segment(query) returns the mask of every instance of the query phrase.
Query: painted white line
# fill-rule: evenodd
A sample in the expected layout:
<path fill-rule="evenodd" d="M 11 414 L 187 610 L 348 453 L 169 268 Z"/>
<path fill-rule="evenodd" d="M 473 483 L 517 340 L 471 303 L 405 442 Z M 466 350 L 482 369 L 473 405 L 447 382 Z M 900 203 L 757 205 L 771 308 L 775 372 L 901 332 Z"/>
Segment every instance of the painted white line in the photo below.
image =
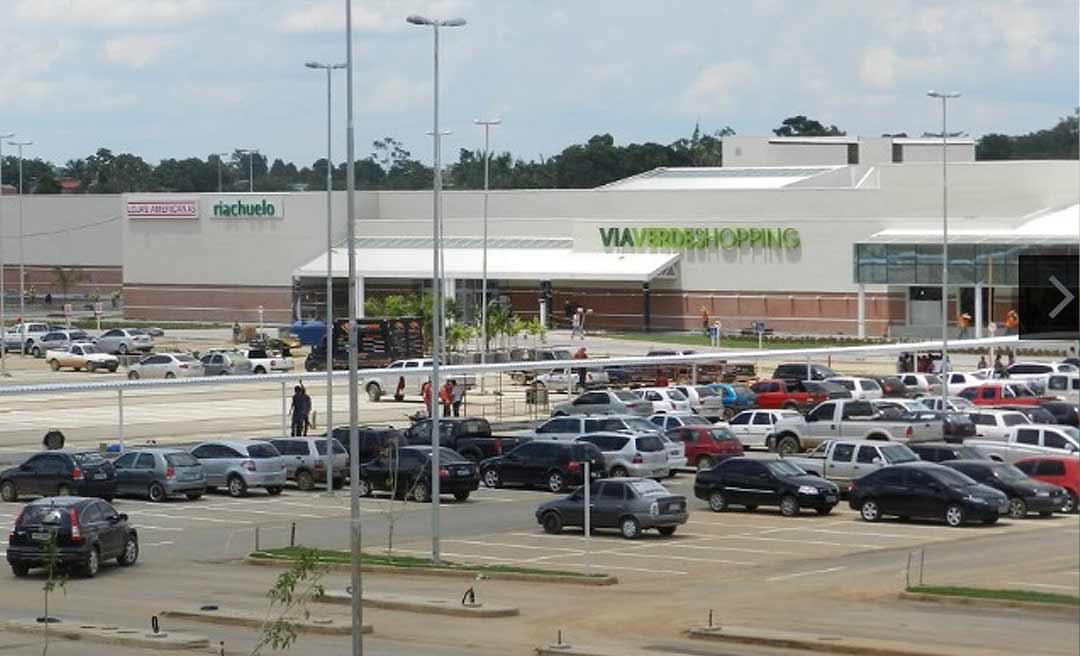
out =
<path fill-rule="evenodd" d="M 880 545 L 873 545 L 853 543 L 846 543 L 825 541 L 807 540 L 765 537 L 748 534 L 736 534 L 734 535 L 716 536 L 705 539 L 708 540 L 741 540 L 771 542 L 790 543 L 807 545 L 830 546 L 848 548 L 873 549 L 873 550 L 887 548 Z"/>
<path fill-rule="evenodd" d="M 796 573 L 772 577 L 765 579 L 768 582 L 781 581 L 799 577 L 821 574 L 825 574 L 838 571 L 845 569 L 842 565 L 837 567 Z"/>
<path fill-rule="evenodd" d="M 709 551 L 726 551 L 748 553 L 763 555 L 778 555 L 801 556 L 806 555 L 801 552 L 781 551 L 718 546 L 686 544 L 681 542 L 677 543 L 665 544 L 662 546 L 686 549 L 693 549 Z"/>
<path fill-rule="evenodd" d="M 643 558 L 656 558 L 678 560 L 692 562 L 705 562 L 719 564 L 727 564 L 747 566 L 753 566 L 759 564 L 755 562 L 739 561 L 709 558 L 700 558 L 672 555 L 673 554 L 653 555 L 643 554 L 639 552 L 625 552 L 612 550 L 603 553 L 607 554 L 626 557 Z"/>
<path fill-rule="evenodd" d="M 525 545 L 510 543 L 488 542 L 482 541 L 455 539 L 444 539 L 443 543 L 456 543 L 476 546 L 499 547 L 504 547 L 516 549 L 535 550 L 540 550 L 544 551 L 553 550 L 567 551 L 577 553 L 582 551 L 579 549 L 573 549 L 564 547 Z"/>
<path fill-rule="evenodd" d="M 172 545 L 176 543 L 169 541 L 160 541 L 162 542 L 146 543 L 140 543 L 140 546 L 145 547 L 150 547 Z"/>
<path fill-rule="evenodd" d="M 850 531 L 823 529 L 800 527 L 792 527 L 790 528 L 778 528 L 761 531 L 760 534 L 768 534 L 777 532 L 792 531 L 801 531 L 837 535 L 856 535 L 859 537 L 879 537 L 897 539 L 910 539 L 919 537 L 913 534 L 901 534 L 861 531 L 854 532 Z"/>
<path fill-rule="evenodd" d="M 1009 582 L 1009 585 L 1023 586 L 1028 587 L 1036 587 L 1076 591 L 1078 587 L 1075 585 L 1067 585 L 1049 584 L 1039 583 L 1017 582 Z"/>
<path fill-rule="evenodd" d="M 227 524 L 243 524 L 247 525 L 253 522 L 239 520 L 230 520 L 197 516 L 178 516 L 159 513 L 153 513 L 142 511 L 132 511 L 128 514 L 161 518 L 177 521 L 175 520 Z"/>
<path fill-rule="evenodd" d="M 135 527 L 140 530 L 160 531 L 171 532 L 182 532 L 188 529 L 173 527 L 163 527 L 153 526 L 142 524 L 136 524 Z"/>

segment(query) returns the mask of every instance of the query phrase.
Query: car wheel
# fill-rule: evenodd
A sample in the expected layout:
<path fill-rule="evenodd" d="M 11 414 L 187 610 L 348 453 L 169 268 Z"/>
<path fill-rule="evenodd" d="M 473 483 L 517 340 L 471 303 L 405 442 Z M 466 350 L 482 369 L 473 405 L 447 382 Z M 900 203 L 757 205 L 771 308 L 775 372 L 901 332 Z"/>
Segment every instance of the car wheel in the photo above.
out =
<path fill-rule="evenodd" d="M 57 489 L 57 496 L 71 496 L 71 490 L 70 486 L 65 484 L 60 484 Z"/>
<path fill-rule="evenodd" d="M 493 468 L 486 468 L 483 473 L 483 480 L 486 487 L 491 488 L 498 488 L 502 486 L 501 478 L 497 469 Z"/>
<path fill-rule="evenodd" d="M 295 476 L 296 483 L 298 488 L 303 491 L 311 491 L 315 486 L 315 480 L 313 475 L 310 471 L 302 470 L 297 472 Z"/>
<path fill-rule="evenodd" d="M 377 402 L 380 400 L 382 393 L 380 386 L 376 382 L 371 382 L 366 386 L 366 390 L 368 398 L 371 402 Z"/>
<path fill-rule="evenodd" d="M 111 373 L 115 373 L 118 369 L 118 365 L 109 365 L 107 370 Z"/>
<path fill-rule="evenodd" d="M 614 478 L 622 478 L 628 476 L 628 471 L 625 467 L 621 466 L 617 466 L 612 468 L 610 472 L 610 476 Z"/>
<path fill-rule="evenodd" d="M 160 502 L 165 500 L 167 496 L 165 491 L 161 484 L 154 482 L 148 487 L 148 497 L 151 502 Z"/>
<path fill-rule="evenodd" d="M 554 472 L 550 472 L 547 479 L 547 486 L 550 491 L 556 493 L 562 492 L 565 487 L 565 480 L 561 472 L 556 471 Z"/>
<path fill-rule="evenodd" d="M 794 437 L 789 435 L 781 438 L 777 444 L 777 451 L 783 456 L 794 455 L 800 451 L 798 440 Z"/>
<path fill-rule="evenodd" d="M 11 563 L 11 569 L 15 577 L 20 578 L 26 577 L 29 573 L 30 569 L 29 565 L 22 563 Z"/>
<path fill-rule="evenodd" d="M 175 379 L 175 374 L 172 372 L 166 372 L 164 376 L 165 380 Z"/>
<path fill-rule="evenodd" d="M 666 526 L 662 527 L 658 527 L 658 531 L 661 536 L 669 537 L 675 534 L 676 528 L 675 526 Z"/>
<path fill-rule="evenodd" d="M 431 501 L 431 492 L 426 482 L 422 481 L 418 481 L 413 488 L 413 499 L 418 502 L 426 503 Z"/>
<path fill-rule="evenodd" d="M 92 578 L 96 576 L 100 569 L 100 554 L 98 546 L 91 547 L 91 549 L 83 566 L 83 573 L 86 578 Z"/>
<path fill-rule="evenodd" d="M 1010 518 L 1015 519 L 1021 519 L 1027 516 L 1027 506 L 1025 501 L 1018 497 L 1016 497 L 1009 500 L 1008 513 Z"/>
<path fill-rule="evenodd" d="M 127 355 L 128 351 L 128 348 L 126 344 L 122 343 L 121 343 L 118 348 L 117 350 L 120 355 Z"/>
<path fill-rule="evenodd" d="M 453 493 L 455 500 L 462 502 L 467 501 L 470 495 L 470 490 L 460 490 Z"/>
<path fill-rule="evenodd" d="M 632 540 L 640 537 L 641 531 L 640 522 L 635 518 L 631 516 L 627 516 L 620 520 L 620 529 L 623 537 Z"/>
<path fill-rule="evenodd" d="M 708 498 L 708 504 L 710 509 L 714 512 L 721 512 L 727 510 L 727 501 L 723 491 L 713 491 Z"/>
<path fill-rule="evenodd" d="M 361 478 L 357 480 L 356 488 L 358 497 L 369 497 L 372 493 L 372 489 L 370 484 L 366 479 Z"/>
<path fill-rule="evenodd" d="M 254 373 L 257 374 L 265 374 L 267 373 L 265 368 L 261 366 L 255 368 Z"/>
<path fill-rule="evenodd" d="M 55 371 L 59 371 L 60 367 L 59 361 L 54 359 L 49 362 L 50 367 L 55 373 Z"/>
<path fill-rule="evenodd" d="M 131 380 L 138 380 L 140 377 L 138 372 L 136 371 L 130 371 L 128 374 L 128 379 Z"/>
<path fill-rule="evenodd" d="M 800 513 L 800 506 L 797 498 L 791 495 L 786 495 L 780 499 L 780 510 L 783 516 L 788 517 L 798 516 Z"/>
<path fill-rule="evenodd" d="M 951 527 L 959 527 L 965 522 L 965 512 L 963 507 L 958 504 L 950 504 L 945 511 L 945 522 Z"/>
<path fill-rule="evenodd" d="M 1077 503 L 1077 497 L 1069 492 L 1068 499 L 1061 509 L 1061 512 L 1067 514 L 1076 513 L 1078 508 Z"/>
<path fill-rule="evenodd" d="M 817 514 L 824 516 L 829 514 L 833 511 L 833 506 L 823 506 L 823 507 L 816 509 Z"/>
<path fill-rule="evenodd" d="M 96 369 L 96 365 L 93 363 L 87 363 L 86 368 L 87 372 L 92 373 L 94 373 Z M 76 366 L 75 370 L 77 371 L 79 370 Z"/>
<path fill-rule="evenodd" d="M 199 492 L 192 492 L 185 495 L 188 500 L 195 501 L 201 499 L 204 493 Z"/>
<path fill-rule="evenodd" d="M 543 528 L 546 533 L 551 534 L 560 534 L 563 529 L 563 524 L 560 515 L 554 511 L 548 511 L 543 517 Z"/>
<path fill-rule="evenodd" d="M 129 534 L 127 538 L 123 552 L 117 558 L 118 564 L 123 567 L 129 567 L 135 564 L 139 555 L 139 546 L 137 538 L 134 534 Z"/>
<path fill-rule="evenodd" d="M 346 480 L 342 477 L 332 478 L 332 486 L 334 490 L 339 490 L 343 488 Z"/>
<path fill-rule="evenodd" d="M 31 350 L 31 355 L 36 358 L 41 356 L 42 352 L 39 346 L 35 345 Z"/>
<path fill-rule="evenodd" d="M 18 492 L 15 483 L 11 481 L 6 481 L 2 484 L 0 484 L 0 498 L 5 502 L 16 502 L 18 499 Z"/>
<path fill-rule="evenodd" d="M 235 498 L 245 497 L 247 493 L 247 483 L 239 476 L 234 475 L 228 478 L 227 483 L 227 487 L 229 495 Z"/>
<path fill-rule="evenodd" d="M 704 470 L 710 469 L 713 467 L 714 463 L 711 457 L 707 456 L 701 456 L 697 459 L 696 466 L 699 471 Z"/>
<path fill-rule="evenodd" d="M 860 506 L 860 515 L 864 521 L 871 522 L 878 522 L 881 518 L 880 508 L 877 501 L 873 499 L 865 499 Z"/>
<path fill-rule="evenodd" d="M 280 486 L 271 486 L 266 488 L 266 491 L 269 496 L 277 496 L 281 494 L 284 488 Z"/>

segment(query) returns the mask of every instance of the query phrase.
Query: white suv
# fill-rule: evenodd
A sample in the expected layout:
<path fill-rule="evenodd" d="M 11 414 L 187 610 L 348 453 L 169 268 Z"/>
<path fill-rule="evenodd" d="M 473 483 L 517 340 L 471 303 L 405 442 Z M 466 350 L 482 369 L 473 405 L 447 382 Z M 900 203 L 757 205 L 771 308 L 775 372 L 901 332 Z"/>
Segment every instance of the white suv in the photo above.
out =
<path fill-rule="evenodd" d="M 968 413 L 976 428 L 976 436 L 981 438 L 994 439 L 1006 441 L 1013 426 L 1032 423 L 1028 417 L 1022 413 L 1017 411 L 996 409 L 980 409 Z"/>
<path fill-rule="evenodd" d="M 874 380 L 868 378 L 850 377 L 830 377 L 823 382 L 838 384 L 850 391 L 853 399 L 860 400 L 868 400 L 879 399 L 883 397 L 883 393 L 880 385 Z"/>
<path fill-rule="evenodd" d="M 689 399 L 680 391 L 673 387 L 651 387 L 632 390 L 634 394 L 643 399 L 652 403 L 654 412 L 688 412 L 692 410 Z"/>

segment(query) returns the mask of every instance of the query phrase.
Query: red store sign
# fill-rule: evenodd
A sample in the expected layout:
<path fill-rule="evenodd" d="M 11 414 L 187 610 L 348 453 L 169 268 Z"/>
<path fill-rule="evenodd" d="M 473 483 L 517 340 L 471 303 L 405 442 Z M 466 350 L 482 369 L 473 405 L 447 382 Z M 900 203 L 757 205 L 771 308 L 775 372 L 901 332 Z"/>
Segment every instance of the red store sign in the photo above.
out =
<path fill-rule="evenodd" d="M 127 202 L 126 210 L 128 219 L 199 219 L 199 213 L 198 200 L 193 199 L 189 200 L 132 200 Z"/>

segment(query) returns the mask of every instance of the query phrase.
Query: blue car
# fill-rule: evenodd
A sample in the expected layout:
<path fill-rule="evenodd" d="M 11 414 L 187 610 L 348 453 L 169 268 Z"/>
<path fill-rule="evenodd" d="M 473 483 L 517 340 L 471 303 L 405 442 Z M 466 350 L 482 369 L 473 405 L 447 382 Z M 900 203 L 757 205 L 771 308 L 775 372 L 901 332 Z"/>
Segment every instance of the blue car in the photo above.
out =
<path fill-rule="evenodd" d="M 709 386 L 721 395 L 724 405 L 724 418 L 729 419 L 738 413 L 744 410 L 756 408 L 757 404 L 756 394 L 745 384 L 730 384 L 716 383 Z"/>

